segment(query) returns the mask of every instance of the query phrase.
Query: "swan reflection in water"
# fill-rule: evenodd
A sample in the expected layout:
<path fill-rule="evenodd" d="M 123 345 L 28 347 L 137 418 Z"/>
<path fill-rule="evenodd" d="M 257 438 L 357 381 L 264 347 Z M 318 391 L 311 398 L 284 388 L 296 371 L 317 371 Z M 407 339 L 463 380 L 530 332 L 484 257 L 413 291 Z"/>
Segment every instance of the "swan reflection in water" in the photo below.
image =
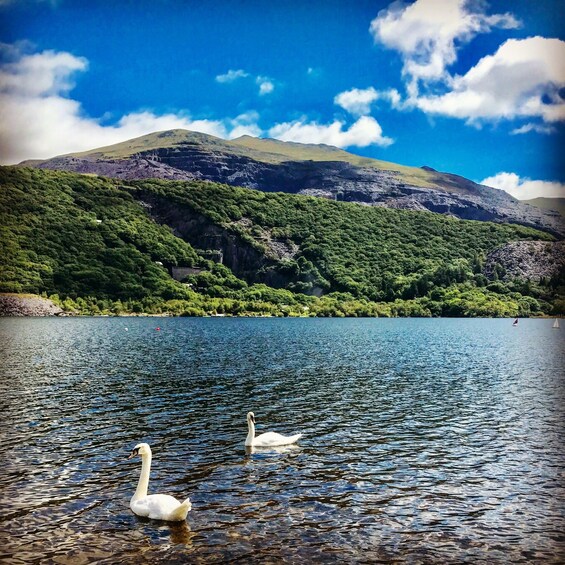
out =
<path fill-rule="evenodd" d="M 137 525 L 141 528 L 140 532 L 144 538 L 146 537 L 151 540 L 155 541 L 155 534 L 163 541 L 168 537 L 171 545 L 182 545 L 188 548 L 192 548 L 194 538 L 197 537 L 197 533 L 192 531 L 187 521 L 156 521 L 146 517 L 136 516 Z M 150 530 L 144 530 L 143 526 L 150 526 Z"/>
<path fill-rule="evenodd" d="M 190 527 L 186 521 L 182 521 L 180 522 L 170 522 L 160 528 L 160 529 L 164 530 L 168 529 L 170 536 L 170 540 L 172 544 L 181 544 L 188 547 L 192 547 L 192 540 L 197 534 L 191 531 Z"/>
<path fill-rule="evenodd" d="M 301 447 L 295 444 L 288 445 L 276 446 L 265 447 L 249 446 L 245 446 L 245 451 L 247 456 L 254 454 L 271 454 L 275 453 L 282 454 L 300 451 Z"/>

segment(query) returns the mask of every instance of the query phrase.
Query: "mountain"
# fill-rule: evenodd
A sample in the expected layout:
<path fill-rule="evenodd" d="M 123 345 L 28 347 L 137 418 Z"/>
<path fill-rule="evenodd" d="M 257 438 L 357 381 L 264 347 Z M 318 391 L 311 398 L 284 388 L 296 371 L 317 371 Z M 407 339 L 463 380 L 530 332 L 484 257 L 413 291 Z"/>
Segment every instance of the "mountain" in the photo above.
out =
<path fill-rule="evenodd" d="M 270 192 L 284 192 L 323 197 L 330 199 L 398 209 L 426 210 L 466 219 L 519 224 L 544 230 L 560 237 L 565 235 L 563 219 L 558 213 L 522 203 L 503 191 L 480 185 L 457 175 L 439 172 L 429 167 L 416 168 L 359 156 L 331 146 L 295 143 L 245 136 L 229 141 L 205 134 L 183 130 L 171 130 L 147 135 L 111 146 L 65 155 L 42 161 L 27 161 L 20 165 L 93 174 L 129 180 L 155 178 L 175 180 L 206 180 Z"/>
<path fill-rule="evenodd" d="M 1 246 L 0 292 L 46 294 L 65 310 L 91 314 L 137 312 L 194 315 L 210 314 L 356 316 L 475 316 L 486 315 L 505 316 L 550 314 L 564 310 L 559 267 L 563 268 L 563 252 L 554 252 L 561 263 L 551 270 L 539 270 L 533 263 L 534 254 L 543 262 L 559 243 L 546 233 L 520 226 L 461 220 L 428 212 L 392 209 L 281 193 L 268 193 L 205 181 L 127 180 L 21 167 L 0 167 L 0 222 Z M 521 248 L 528 256 L 528 271 L 518 281 L 507 276 Z M 498 260 L 492 260 L 493 252 L 506 246 L 510 250 Z"/>
<path fill-rule="evenodd" d="M 529 200 L 522 201 L 532 206 L 535 206 L 544 210 L 548 210 L 557 212 L 563 217 L 565 217 L 565 198 L 547 198 L 541 197 Z"/>

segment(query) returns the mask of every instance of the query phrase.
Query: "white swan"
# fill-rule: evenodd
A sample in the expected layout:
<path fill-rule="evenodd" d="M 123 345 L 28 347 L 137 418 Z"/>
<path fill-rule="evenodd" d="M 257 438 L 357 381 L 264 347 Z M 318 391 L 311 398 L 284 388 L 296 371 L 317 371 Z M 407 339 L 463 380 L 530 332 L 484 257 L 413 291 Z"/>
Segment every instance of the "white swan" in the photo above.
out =
<path fill-rule="evenodd" d="M 147 443 L 140 443 L 134 447 L 129 459 L 140 454 L 142 461 L 142 469 L 137 488 L 134 495 L 130 501 L 130 508 L 136 515 L 158 520 L 173 521 L 182 521 L 186 519 L 187 514 L 191 509 L 191 503 L 189 497 L 181 503 L 171 495 L 159 494 L 147 495 L 152 455 L 150 447 Z"/>
<path fill-rule="evenodd" d="M 248 434 L 245 442 L 245 446 L 250 447 L 271 447 L 287 445 L 295 443 L 302 435 L 301 433 L 291 436 L 284 436 L 275 432 L 267 432 L 255 437 L 255 418 L 253 412 L 248 412 L 247 416 L 248 430 Z"/>

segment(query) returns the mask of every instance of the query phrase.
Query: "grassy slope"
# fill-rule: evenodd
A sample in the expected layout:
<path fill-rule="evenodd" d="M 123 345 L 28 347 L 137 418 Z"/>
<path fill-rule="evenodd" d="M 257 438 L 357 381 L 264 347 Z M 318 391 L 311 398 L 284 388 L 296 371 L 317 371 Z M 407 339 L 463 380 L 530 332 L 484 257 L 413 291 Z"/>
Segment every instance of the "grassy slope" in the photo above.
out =
<path fill-rule="evenodd" d="M 266 160 L 262 155 L 273 155 L 280 156 L 281 160 L 339 161 L 350 163 L 357 166 L 393 171 L 400 173 L 407 183 L 419 186 L 432 186 L 435 174 L 416 167 L 405 166 L 390 162 L 355 155 L 333 146 L 295 143 L 291 142 L 283 142 L 272 139 L 264 139 L 247 136 L 243 136 L 230 142 L 231 145 L 248 148 L 257 152 L 257 160 Z"/>
<path fill-rule="evenodd" d="M 182 143 L 199 143 L 210 148 L 221 149 L 226 149 L 229 147 L 224 140 L 210 135 L 179 129 L 153 133 L 112 145 L 76 153 L 72 153 L 67 155 L 78 157 L 90 157 L 119 159 L 126 158 L 137 153 L 162 148 L 172 147 Z"/>
<path fill-rule="evenodd" d="M 521 201 L 524 203 L 532 205 L 545 210 L 553 210 L 558 212 L 565 217 L 565 198 L 545 198 L 542 197 L 533 199 Z"/>

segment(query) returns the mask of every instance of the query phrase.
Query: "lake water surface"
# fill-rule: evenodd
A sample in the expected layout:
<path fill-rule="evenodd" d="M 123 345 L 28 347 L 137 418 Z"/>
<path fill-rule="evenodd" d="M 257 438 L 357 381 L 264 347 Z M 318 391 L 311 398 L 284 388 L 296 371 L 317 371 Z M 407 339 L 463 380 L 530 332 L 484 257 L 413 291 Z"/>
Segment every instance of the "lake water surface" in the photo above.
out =
<path fill-rule="evenodd" d="M 453 319 L 273 319 L 100 318 L 12 319 L 0 319 L 1 366 L 0 371 L 0 561 L 4 563 L 220 563 L 239 559 L 242 563 L 379 562 L 437 563 L 563 563 L 565 559 L 564 358 L 565 328 L 553 330 L 551 320 L 522 320 L 515 329 L 509 320 Z M 128 507 L 140 473 L 140 459 L 126 459 L 134 445 L 144 440 L 154 449 L 150 490 L 193 500 L 187 523 L 171 524 L 136 518 Z M 258 432 L 304 433 L 297 447 L 246 453 L 246 412 L 255 411 Z"/>

